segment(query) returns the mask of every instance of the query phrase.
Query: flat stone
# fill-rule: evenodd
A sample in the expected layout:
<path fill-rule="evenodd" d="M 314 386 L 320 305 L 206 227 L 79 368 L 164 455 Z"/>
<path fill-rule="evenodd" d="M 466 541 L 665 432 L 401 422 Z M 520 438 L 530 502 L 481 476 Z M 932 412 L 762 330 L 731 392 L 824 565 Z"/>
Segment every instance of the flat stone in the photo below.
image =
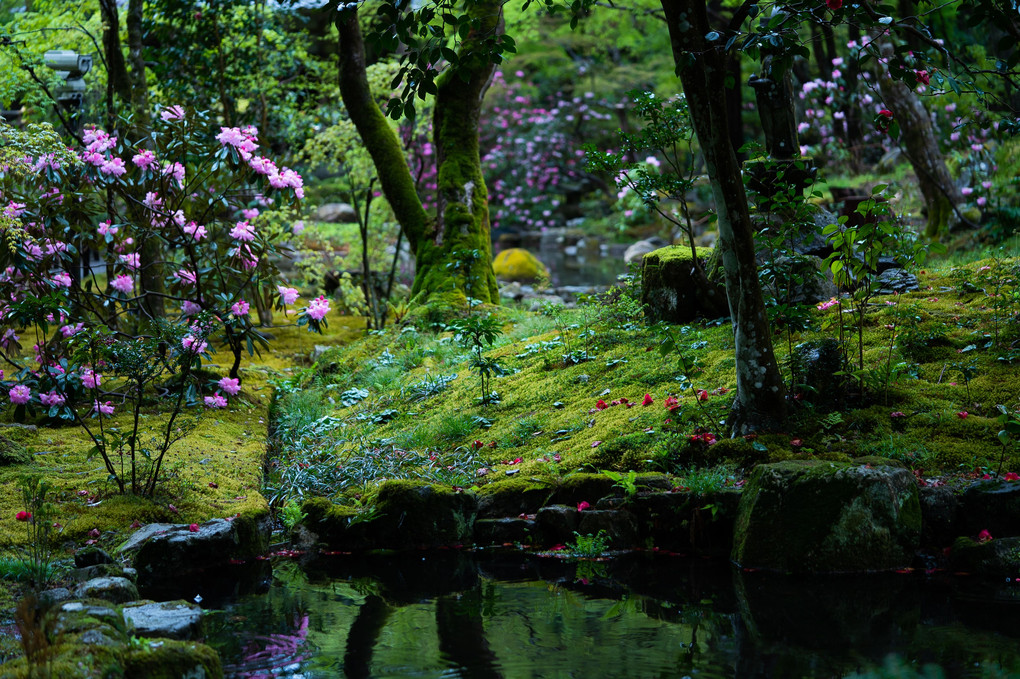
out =
<path fill-rule="evenodd" d="M 121 577 L 100 577 L 86 581 L 73 590 L 74 597 L 101 599 L 115 603 L 122 603 L 139 598 L 137 587 L 128 579 Z"/>
<path fill-rule="evenodd" d="M 167 523 L 151 523 L 140 528 L 123 542 L 116 550 L 118 553 L 125 554 L 136 551 L 149 539 L 174 527 L 175 524 Z"/>
<path fill-rule="evenodd" d="M 575 507 L 563 505 L 550 505 L 539 510 L 536 516 L 536 523 L 540 539 L 543 544 L 565 543 L 572 540 L 580 522 L 580 514 Z"/>
<path fill-rule="evenodd" d="M 93 546 L 89 546 L 77 551 L 74 556 L 74 563 L 77 568 L 82 568 L 102 564 L 109 564 L 114 562 L 112 558 L 105 550 Z"/>
<path fill-rule="evenodd" d="M 201 634 L 203 611 L 199 606 L 182 600 L 163 602 L 136 602 L 124 607 L 122 612 L 131 634 L 141 637 L 154 638 L 166 638 L 186 640 L 199 638 Z"/>

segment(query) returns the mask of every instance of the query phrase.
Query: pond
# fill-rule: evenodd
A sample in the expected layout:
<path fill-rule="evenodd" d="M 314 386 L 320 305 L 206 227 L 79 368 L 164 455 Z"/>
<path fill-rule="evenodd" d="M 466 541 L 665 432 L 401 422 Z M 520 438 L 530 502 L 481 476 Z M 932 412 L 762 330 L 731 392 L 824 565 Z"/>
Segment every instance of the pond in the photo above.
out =
<path fill-rule="evenodd" d="M 207 641 L 221 652 L 228 677 L 549 677 L 902 677 L 1005 677 L 1020 673 L 1020 582 L 988 583 L 960 575 L 911 573 L 803 578 L 741 571 L 724 562 L 648 553 L 628 554 L 609 561 L 575 561 L 526 555 L 446 551 L 379 555 L 339 555 L 276 563 L 268 590 L 219 603 L 207 620 Z"/>

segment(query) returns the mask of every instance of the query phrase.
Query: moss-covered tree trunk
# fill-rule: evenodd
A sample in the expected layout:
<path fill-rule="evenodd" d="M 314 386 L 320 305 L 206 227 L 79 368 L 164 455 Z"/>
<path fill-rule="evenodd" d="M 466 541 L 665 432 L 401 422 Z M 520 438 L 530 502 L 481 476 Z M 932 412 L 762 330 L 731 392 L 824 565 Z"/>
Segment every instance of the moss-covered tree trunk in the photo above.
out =
<path fill-rule="evenodd" d="M 340 89 L 344 105 L 374 163 L 382 189 L 416 257 L 416 273 L 412 291 L 423 299 L 452 293 L 457 299 L 467 295 L 486 302 L 498 303 L 499 297 L 492 269 L 487 194 L 482 176 L 478 148 L 478 121 L 482 97 L 495 65 L 472 54 L 478 41 L 502 31 L 501 4 L 486 0 L 470 4 L 466 12 L 478 22 L 457 51 L 462 59 L 439 78 L 433 125 L 434 142 L 437 148 L 439 185 L 438 216 L 433 220 L 423 208 L 400 143 L 370 91 L 366 75 L 365 51 L 356 9 L 338 14 Z M 471 251 L 478 251 L 477 259 L 470 256 Z"/>
<path fill-rule="evenodd" d="M 729 137 L 724 82 L 725 69 L 722 48 L 707 42 L 705 36 L 710 32 L 704 0 L 661 0 L 668 26 L 674 58 L 687 100 L 693 125 L 704 156 L 718 212 L 719 248 L 725 275 L 726 289 L 734 333 L 737 388 L 730 420 L 732 435 L 741 435 L 752 431 L 779 427 L 785 415 L 785 388 L 775 356 L 758 276 L 752 227 L 739 165 Z"/>
<path fill-rule="evenodd" d="M 956 212 L 956 206 L 963 200 L 953 181 L 938 145 L 931 119 L 931 115 L 913 89 L 902 81 L 892 78 L 887 68 L 879 68 L 877 73 L 879 88 L 885 104 L 898 122 L 901 131 L 900 142 L 916 174 L 927 211 L 927 223 L 925 234 L 929 239 L 937 239 L 947 232 Z M 887 42 L 882 47 L 883 56 L 891 59 L 894 55 L 893 45 Z"/>

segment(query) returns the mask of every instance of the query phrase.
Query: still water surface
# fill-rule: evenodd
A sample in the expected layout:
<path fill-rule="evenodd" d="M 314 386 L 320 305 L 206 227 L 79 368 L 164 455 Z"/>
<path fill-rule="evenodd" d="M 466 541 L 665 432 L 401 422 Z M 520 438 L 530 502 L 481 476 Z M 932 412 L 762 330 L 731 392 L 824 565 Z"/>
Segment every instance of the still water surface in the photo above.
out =
<path fill-rule="evenodd" d="M 805 578 L 742 572 L 724 562 L 634 553 L 608 562 L 576 562 L 521 555 L 466 554 L 452 551 L 381 556 L 332 556 L 304 563 L 277 562 L 267 591 L 219 603 L 221 610 L 209 617 L 207 641 L 221 651 L 229 677 L 447 677 L 492 678 L 829 677 L 1020 677 L 1020 583 L 983 582 L 964 576 L 909 574 Z"/>

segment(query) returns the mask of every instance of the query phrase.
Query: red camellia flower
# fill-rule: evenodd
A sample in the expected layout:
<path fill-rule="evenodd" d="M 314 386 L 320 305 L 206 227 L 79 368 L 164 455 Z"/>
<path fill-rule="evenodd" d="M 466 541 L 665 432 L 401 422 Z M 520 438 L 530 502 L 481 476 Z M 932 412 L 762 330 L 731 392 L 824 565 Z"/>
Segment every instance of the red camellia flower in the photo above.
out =
<path fill-rule="evenodd" d="M 883 109 L 879 111 L 879 115 L 883 116 L 890 119 L 893 117 L 893 113 L 889 110 L 887 109 Z"/>
<path fill-rule="evenodd" d="M 966 411 L 958 411 L 957 414 L 958 418 L 962 419 L 966 419 L 969 415 L 970 414 Z"/>
<path fill-rule="evenodd" d="M 646 393 L 642 401 L 642 406 L 647 406 L 651 405 L 655 402 L 654 401 L 650 394 Z"/>
<path fill-rule="evenodd" d="M 577 504 L 577 512 L 581 512 L 590 507 L 590 504 L 586 501 L 582 501 Z"/>
<path fill-rule="evenodd" d="M 679 407 L 679 400 L 672 396 L 670 396 L 665 399 L 664 406 L 666 409 L 671 411 Z"/>
<path fill-rule="evenodd" d="M 708 391 L 703 389 L 697 391 L 698 401 L 707 401 L 709 397 Z"/>
<path fill-rule="evenodd" d="M 1009 472 L 1004 475 L 1004 480 L 1009 481 L 1020 481 L 1020 476 L 1015 472 Z"/>
<path fill-rule="evenodd" d="M 930 73 L 926 70 L 920 70 L 915 72 L 916 81 L 925 85 L 928 85 L 930 81 Z"/>
<path fill-rule="evenodd" d="M 29 512 L 23 510 L 16 513 L 16 521 L 26 522 L 32 518 L 32 514 Z"/>
<path fill-rule="evenodd" d="M 98 528 L 92 528 L 88 533 L 89 537 L 94 538 L 98 538 L 101 534 Z"/>
<path fill-rule="evenodd" d="M 193 523 L 189 525 L 189 531 L 192 532 L 198 532 L 199 528 L 198 524 Z"/>
<path fill-rule="evenodd" d="M 480 449 L 484 446 L 483 442 L 479 440 L 475 440 L 472 444 L 472 448 L 476 450 Z"/>
<path fill-rule="evenodd" d="M 827 0 L 826 3 L 829 9 L 835 11 L 840 9 L 843 4 L 843 0 Z"/>
<path fill-rule="evenodd" d="M 988 542 L 994 538 L 987 529 L 983 529 L 978 535 L 976 540 L 980 543 Z"/>
<path fill-rule="evenodd" d="M 604 400 L 600 399 L 599 399 L 596 404 L 596 409 L 600 411 L 603 410 L 607 409 L 609 407 Z"/>

